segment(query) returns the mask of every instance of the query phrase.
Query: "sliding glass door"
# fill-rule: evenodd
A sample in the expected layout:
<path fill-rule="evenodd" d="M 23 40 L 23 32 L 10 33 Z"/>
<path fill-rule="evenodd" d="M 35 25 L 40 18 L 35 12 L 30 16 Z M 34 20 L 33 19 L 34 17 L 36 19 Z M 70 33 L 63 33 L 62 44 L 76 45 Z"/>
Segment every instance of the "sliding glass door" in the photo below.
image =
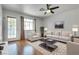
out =
<path fill-rule="evenodd" d="M 8 38 L 15 39 L 16 37 L 16 18 L 14 17 L 9 17 L 8 15 Z"/>

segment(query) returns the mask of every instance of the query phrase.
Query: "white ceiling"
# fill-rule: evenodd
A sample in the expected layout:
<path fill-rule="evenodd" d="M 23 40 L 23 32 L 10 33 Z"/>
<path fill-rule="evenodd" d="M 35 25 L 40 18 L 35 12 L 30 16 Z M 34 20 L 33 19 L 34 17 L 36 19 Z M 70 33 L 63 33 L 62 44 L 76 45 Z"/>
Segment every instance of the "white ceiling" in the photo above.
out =
<path fill-rule="evenodd" d="M 4 9 L 12 10 L 12 11 L 18 11 L 18 12 L 21 12 L 26 14 L 28 14 L 33 16 L 38 16 L 38 17 L 45 17 L 45 16 L 49 16 L 53 14 L 50 13 L 46 15 L 44 15 L 44 12 L 38 10 L 40 10 L 40 8 L 46 8 L 46 4 L 4 4 L 2 6 Z M 79 5 L 78 4 L 52 4 L 52 6 L 51 7 L 59 6 L 59 8 L 53 11 L 55 12 L 56 15 L 57 13 L 65 12 L 65 11 L 69 11 L 70 10 L 76 9 L 79 8 Z M 54 14 L 53 15 L 54 15 Z"/>

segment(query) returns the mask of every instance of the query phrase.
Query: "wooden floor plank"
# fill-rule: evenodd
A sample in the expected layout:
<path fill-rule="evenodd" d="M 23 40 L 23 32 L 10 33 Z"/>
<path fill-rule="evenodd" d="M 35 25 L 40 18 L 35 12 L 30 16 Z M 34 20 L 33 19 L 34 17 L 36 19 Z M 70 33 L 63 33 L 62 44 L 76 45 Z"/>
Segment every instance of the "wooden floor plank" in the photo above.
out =
<path fill-rule="evenodd" d="M 27 43 L 30 41 L 24 40 L 19 40 L 21 41 L 17 41 L 9 42 L 8 49 L 9 55 L 41 55 L 40 51 L 39 53 L 37 49 L 36 51 L 32 46 Z"/>

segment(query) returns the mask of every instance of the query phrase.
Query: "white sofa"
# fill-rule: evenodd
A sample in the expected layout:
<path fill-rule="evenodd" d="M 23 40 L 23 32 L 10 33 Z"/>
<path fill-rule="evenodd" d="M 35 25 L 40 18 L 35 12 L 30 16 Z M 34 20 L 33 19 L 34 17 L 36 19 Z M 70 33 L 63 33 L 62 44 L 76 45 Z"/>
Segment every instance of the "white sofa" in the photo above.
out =
<path fill-rule="evenodd" d="M 70 55 L 79 55 L 79 43 L 75 42 L 67 42 L 67 54 Z"/>
<path fill-rule="evenodd" d="M 62 31 L 56 31 L 50 32 L 52 31 L 48 31 L 46 32 L 45 33 L 45 34 L 47 37 L 48 38 L 56 39 L 57 40 L 65 42 L 70 41 L 71 41 L 71 36 L 72 36 L 71 32 L 65 31 L 60 32 Z M 40 39 L 41 37 L 40 38 L 40 33 L 36 32 L 37 33 L 33 32 L 32 34 L 28 39 L 31 41 L 35 41 Z"/>
<path fill-rule="evenodd" d="M 64 31 L 60 32 L 62 31 L 53 31 L 55 32 L 47 33 L 46 34 L 48 38 L 52 38 L 57 40 L 67 42 L 67 41 L 71 41 L 71 36 L 72 36 L 71 32 Z"/>

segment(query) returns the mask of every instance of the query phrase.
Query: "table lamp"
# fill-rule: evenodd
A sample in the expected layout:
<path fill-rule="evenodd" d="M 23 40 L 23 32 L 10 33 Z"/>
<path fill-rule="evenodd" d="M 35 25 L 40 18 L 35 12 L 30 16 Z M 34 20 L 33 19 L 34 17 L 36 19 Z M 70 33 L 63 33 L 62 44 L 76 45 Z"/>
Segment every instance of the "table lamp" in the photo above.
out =
<path fill-rule="evenodd" d="M 76 36 L 77 31 L 78 33 L 78 29 L 79 28 L 76 27 L 72 28 L 72 30 L 73 31 L 75 36 Z"/>
<path fill-rule="evenodd" d="M 46 38 L 47 34 L 46 33 L 48 29 L 46 28 L 44 28 L 44 33 Z"/>
<path fill-rule="evenodd" d="M 45 31 L 47 31 L 47 28 L 44 28 Z"/>

